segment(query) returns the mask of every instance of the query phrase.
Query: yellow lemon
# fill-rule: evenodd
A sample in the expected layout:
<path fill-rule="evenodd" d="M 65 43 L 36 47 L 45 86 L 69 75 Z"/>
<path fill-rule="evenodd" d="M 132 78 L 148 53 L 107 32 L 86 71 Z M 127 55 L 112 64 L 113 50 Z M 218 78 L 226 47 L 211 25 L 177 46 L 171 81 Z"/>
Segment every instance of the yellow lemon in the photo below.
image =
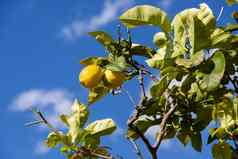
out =
<path fill-rule="evenodd" d="M 79 79 L 80 82 L 84 87 L 89 88 L 93 88 L 98 85 L 101 80 L 102 80 L 103 74 L 103 69 L 99 66 L 95 64 L 92 64 L 87 66 L 80 72 Z"/>
<path fill-rule="evenodd" d="M 155 34 L 153 40 L 153 41 L 158 47 L 162 47 L 165 46 L 166 42 L 167 42 L 167 38 L 165 33 L 163 32 L 159 32 Z"/>
<path fill-rule="evenodd" d="M 108 87 L 112 88 L 116 88 L 120 86 L 124 82 L 125 78 L 124 74 L 122 72 L 107 70 L 105 72 L 105 77 Z"/>

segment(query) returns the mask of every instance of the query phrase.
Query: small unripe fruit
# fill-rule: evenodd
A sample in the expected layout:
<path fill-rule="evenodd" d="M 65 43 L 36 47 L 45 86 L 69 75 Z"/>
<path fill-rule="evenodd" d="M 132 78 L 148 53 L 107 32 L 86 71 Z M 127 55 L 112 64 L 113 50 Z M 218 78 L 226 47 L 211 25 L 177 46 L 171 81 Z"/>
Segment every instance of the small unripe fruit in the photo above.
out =
<path fill-rule="evenodd" d="M 164 47 L 167 41 L 167 38 L 165 33 L 163 32 L 159 32 L 154 35 L 153 40 L 154 44 L 161 48 L 162 47 Z"/>
<path fill-rule="evenodd" d="M 125 79 L 125 77 L 123 73 L 122 72 L 107 70 L 106 69 L 105 74 L 106 85 L 111 88 L 116 88 L 120 86 L 121 86 Z"/>
<path fill-rule="evenodd" d="M 83 69 L 80 73 L 79 78 L 80 83 L 85 87 L 90 89 L 95 87 L 99 84 L 102 79 L 103 75 L 103 69 L 99 66 L 95 64 L 91 64 L 93 65 L 89 65 L 84 68 Z"/>

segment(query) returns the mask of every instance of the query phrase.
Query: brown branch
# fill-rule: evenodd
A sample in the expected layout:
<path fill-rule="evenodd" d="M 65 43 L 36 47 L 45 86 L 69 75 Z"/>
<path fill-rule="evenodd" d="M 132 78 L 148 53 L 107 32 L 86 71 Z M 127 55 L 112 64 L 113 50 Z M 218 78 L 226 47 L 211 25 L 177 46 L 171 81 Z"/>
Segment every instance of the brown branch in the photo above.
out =
<path fill-rule="evenodd" d="M 166 126 L 167 122 L 170 117 L 174 112 L 176 109 L 177 105 L 173 105 L 172 103 L 172 106 L 169 111 L 165 114 L 160 124 L 160 132 L 157 138 L 156 137 L 156 141 L 153 147 L 157 152 L 157 150 L 159 147 L 161 143 L 163 138 L 166 131 Z"/>
<path fill-rule="evenodd" d="M 135 111 L 128 121 L 127 126 L 128 124 L 128 127 L 136 132 L 142 140 L 150 152 L 153 158 L 153 159 L 157 159 L 157 156 L 153 155 L 155 154 L 154 151 L 154 150 L 148 139 L 146 138 L 143 132 L 141 132 L 141 131 L 134 123 L 139 117 L 141 114 L 143 109 L 141 108 L 143 108 L 143 104 L 146 99 L 147 98 L 143 98 L 143 96 L 140 101 L 138 106 L 136 107 Z"/>
<path fill-rule="evenodd" d="M 142 72 L 142 70 L 139 70 L 139 74 L 138 79 L 141 91 L 142 98 L 146 98 L 146 93 L 144 83 L 144 78 Z"/>

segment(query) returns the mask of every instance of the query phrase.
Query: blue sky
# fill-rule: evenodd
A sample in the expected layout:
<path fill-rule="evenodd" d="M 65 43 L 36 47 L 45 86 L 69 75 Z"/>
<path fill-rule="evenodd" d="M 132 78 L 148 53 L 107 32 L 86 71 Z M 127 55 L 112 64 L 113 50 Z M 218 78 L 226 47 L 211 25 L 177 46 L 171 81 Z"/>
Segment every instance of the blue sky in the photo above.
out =
<path fill-rule="evenodd" d="M 1 142 L 0 149 L 1 158 L 16 159 L 22 158 L 33 159 L 65 158 L 56 150 L 47 151 L 40 143 L 47 135 L 47 129 L 41 127 L 25 128 L 23 124 L 33 119 L 32 114 L 27 109 L 33 105 L 38 105 L 42 111 L 44 111 L 49 119 L 61 129 L 61 125 L 54 119 L 59 113 L 66 112 L 70 109 L 70 104 L 74 97 L 78 97 L 81 101 L 86 101 L 87 91 L 78 84 L 78 74 L 82 68 L 79 64 L 80 59 L 90 56 L 101 56 L 105 55 L 103 48 L 92 38 L 85 33 L 92 30 L 101 29 L 107 31 L 115 36 L 115 28 L 119 23 L 117 17 L 124 10 L 136 4 L 151 4 L 159 6 L 167 11 L 171 17 L 177 12 L 189 7 L 197 7 L 199 3 L 206 2 L 214 10 L 214 14 L 218 15 L 221 6 L 226 6 L 223 0 L 209 0 L 205 1 L 197 0 L 100 0 L 81 1 L 83 0 L 74 0 L 70 1 L 66 0 L 0 0 L 0 7 L 0 86 L 2 94 L 0 98 L 0 122 L 1 126 L 0 137 Z M 112 137 L 104 138 L 103 143 L 111 146 L 114 154 L 120 154 L 126 159 L 136 158 L 132 148 L 123 136 L 126 121 L 132 110 L 132 106 L 127 97 L 124 95 L 113 97 L 109 95 L 91 108 L 91 121 L 102 118 L 111 117 L 118 123 L 119 129 Z M 209 150 L 209 146 L 205 146 L 202 153 L 193 152 L 190 146 L 184 148 L 176 141 L 170 141 L 163 144 L 162 148 L 159 152 L 160 158 L 173 158 L 179 156 L 184 159 L 192 158 L 201 159 L 207 159 L 211 158 Z M 159 30 L 158 28 L 146 27 L 142 27 L 132 31 L 134 41 L 154 46 L 151 41 L 153 34 Z M 230 13 L 236 6 L 232 8 L 225 7 L 224 13 L 219 23 L 231 22 Z M 133 82 L 129 82 L 125 86 L 137 100 L 138 98 L 138 89 Z M 152 129 L 150 133 L 154 133 Z"/>

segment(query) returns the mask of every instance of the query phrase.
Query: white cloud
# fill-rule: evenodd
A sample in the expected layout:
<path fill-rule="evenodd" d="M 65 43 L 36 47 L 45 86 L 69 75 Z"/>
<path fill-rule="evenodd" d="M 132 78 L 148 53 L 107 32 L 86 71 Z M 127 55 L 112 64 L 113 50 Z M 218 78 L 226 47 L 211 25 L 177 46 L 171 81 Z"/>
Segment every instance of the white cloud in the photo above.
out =
<path fill-rule="evenodd" d="M 62 33 L 65 38 L 71 40 L 72 40 L 79 37 L 83 35 L 87 32 L 98 29 L 99 28 L 104 26 L 112 21 L 116 19 L 120 11 L 132 5 L 134 0 L 117 0 L 112 2 L 112 0 L 105 0 L 104 5 L 100 13 L 99 14 L 92 17 L 88 20 L 86 21 L 82 21 L 78 19 L 75 19 L 71 24 L 67 25 L 62 29 Z"/>
<path fill-rule="evenodd" d="M 46 146 L 44 142 L 38 142 L 35 147 L 35 151 L 34 149 L 35 154 L 42 155 L 40 154 L 44 154 L 48 152 L 49 152 L 50 149 Z"/>
<path fill-rule="evenodd" d="M 72 104 L 73 100 L 73 95 L 69 92 L 67 90 L 61 89 L 54 89 L 50 90 L 42 89 L 33 89 L 22 92 L 13 99 L 13 101 L 10 105 L 10 110 L 15 111 L 21 112 L 28 111 L 32 108 L 34 107 L 39 109 L 47 115 L 46 118 L 55 126 L 59 128 L 62 126 L 62 125 L 58 119 L 58 115 L 64 113 L 69 113 L 71 104 Z"/>
<path fill-rule="evenodd" d="M 173 0 L 162 0 L 159 2 L 159 6 L 164 9 L 169 9 L 173 2 Z"/>

